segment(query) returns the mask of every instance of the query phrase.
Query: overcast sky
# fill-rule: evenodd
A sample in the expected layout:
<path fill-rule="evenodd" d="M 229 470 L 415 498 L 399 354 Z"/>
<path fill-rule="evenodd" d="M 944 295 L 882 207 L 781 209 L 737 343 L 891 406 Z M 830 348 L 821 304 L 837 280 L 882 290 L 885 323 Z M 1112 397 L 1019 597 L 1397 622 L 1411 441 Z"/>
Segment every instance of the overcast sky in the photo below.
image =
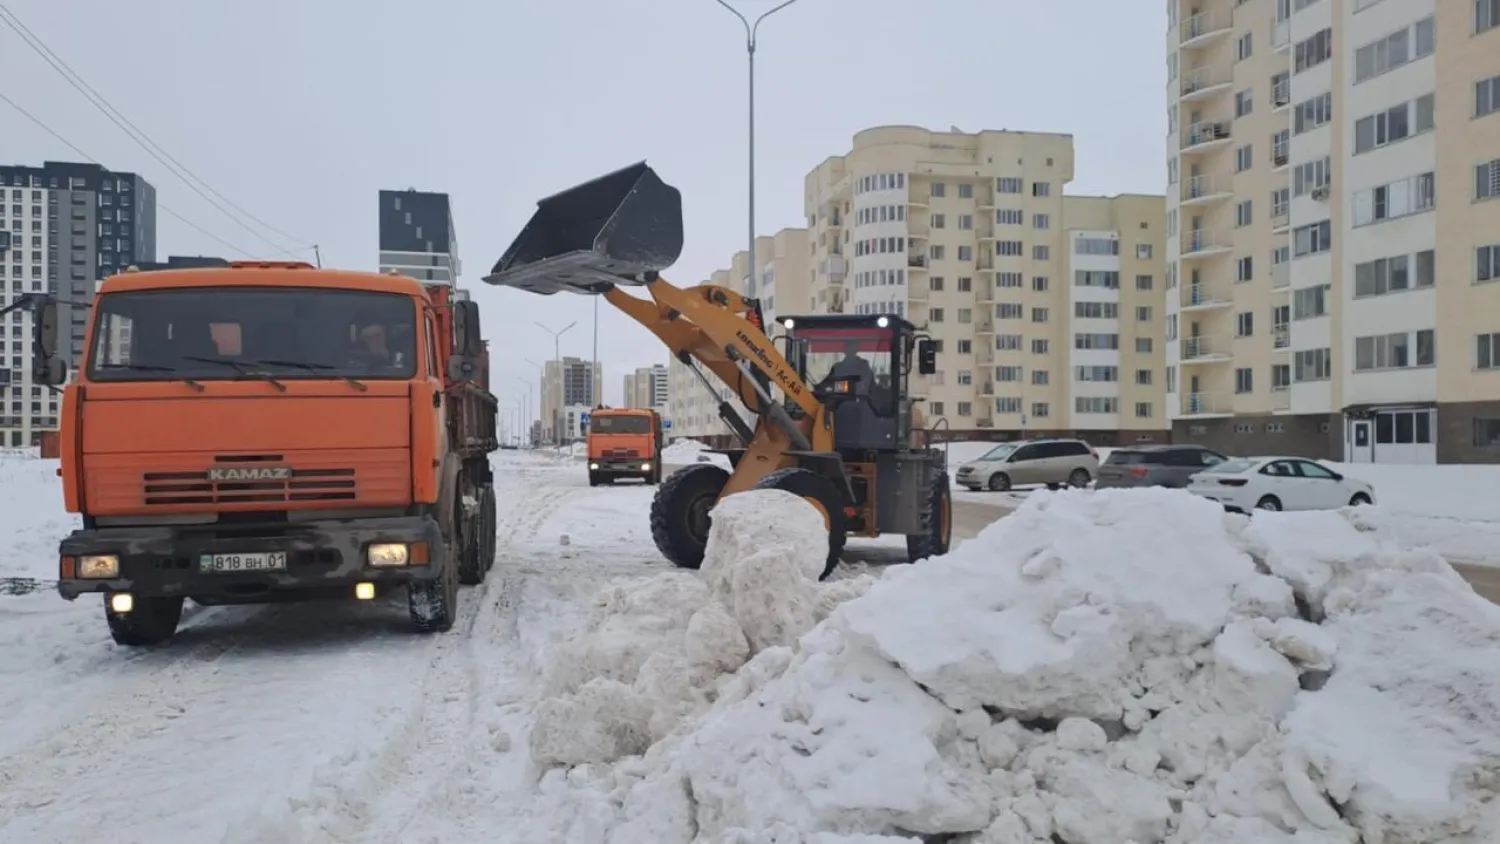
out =
<path fill-rule="evenodd" d="M 509 401 L 536 372 L 525 360 L 551 357 L 553 341 L 533 323 L 579 324 L 561 338 L 563 355 L 592 356 L 592 299 L 570 295 L 547 298 L 489 287 L 479 281 L 532 213 L 536 199 L 642 158 L 684 193 L 687 245 L 670 278 L 687 285 L 724 266 L 746 242 L 746 62 L 742 25 L 713 0 L 261 0 L 251 3 L 179 0 L 0 0 L 73 69 L 159 146 L 235 204 L 304 243 L 319 243 L 325 266 L 374 270 L 377 262 L 377 190 L 412 188 L 451 193 L 465 283 L 482 304 L 496 372 L 493 386 Z M 845 153 L 855 131 L 882 124 L 1072 132 L 1077 145 L 1075 193 L 1160 192 L 1164 186 L 1164 9 L 1154 0 L 799 0 L 762 24 L 757 59 L 758 233 L 802 224 L 802 178 L 826 156 Z M 0 90 L 111 169 L 139 172 L 158 188 L 158 201 L 256 258 L 278 251 L 207 203 L 104 116 L 6 27 L 0 24 Z M 598 312 L 607 401 L 618 401 L 622 373 L 667 358 L 656 338 L 603 304 Z M 0 160 L 21 165 L 78 157 L 0 102 Z M 159 214 L 158 254 L 244 255 L 165 214 Z M 751 18 L 776 4 L 769 0 L 736 0 Z"/>

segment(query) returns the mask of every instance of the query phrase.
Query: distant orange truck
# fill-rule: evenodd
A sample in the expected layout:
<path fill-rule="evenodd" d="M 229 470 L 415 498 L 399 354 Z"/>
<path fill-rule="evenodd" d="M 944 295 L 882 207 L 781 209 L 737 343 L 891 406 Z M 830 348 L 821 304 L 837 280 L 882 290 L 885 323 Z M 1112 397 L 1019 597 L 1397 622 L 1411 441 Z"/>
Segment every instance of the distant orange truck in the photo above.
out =
<path fill-rule="evenodd" d="M 660 483 L 663 469 L 662 464 L 663 432 L 660 415 L 655 410 L 634 408 L 597 408 L 591 412 L 587 437 L 589 478 L 590 485 L 609 484 L 620 478 L 642 478 L 648 485 Z"/>

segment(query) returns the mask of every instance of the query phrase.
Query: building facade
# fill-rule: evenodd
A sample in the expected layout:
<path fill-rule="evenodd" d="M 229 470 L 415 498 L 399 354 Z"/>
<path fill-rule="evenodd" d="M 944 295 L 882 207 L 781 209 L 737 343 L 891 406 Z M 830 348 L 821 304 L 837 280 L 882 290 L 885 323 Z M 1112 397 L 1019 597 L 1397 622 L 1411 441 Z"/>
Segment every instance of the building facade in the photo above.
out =
<path fill-rule="evenodd" d="M 549 360 L 544 363 L 542 373 L 540 403 L 543 439 L 548 442 L 560 442 L 571 436 L 569 430 L 576 430 L 576 424 L 570 427 L 568 420 L 568 407 L 589 409 L 599 405 L 598 397 L 602 394 L 602 366 L 596 367 L 594 362 L 574 357 L 565 357 L 560 360 Z"/>
<path fill-rule="evenodd" d="M 1080 435 L 1099 445 L 1165 440 L 1168 434 L 1160 337 L 1164 307 L 1165 198 L 1159 196 L 1071 197 L 1063 191 L 1073 178 L 1074 150 L 1070 135 L 1011 131 L 935 132 L 916 127 L 890 126 L 858 132 L 848 153 L 827 159 L 807 176 L 805 198 L 811 257 L 809 297 L 816 310 L 837 313 L 902 315 L 928 332 L 939 344 L 937 374 L 913 378 L 913 394 L 923 398 L 927 425 L 942 425 L 937 435 L 965 439 L 1010 439 L 1024 435 Z"/>
<path fill-rule="evenodd" d="M 669 375 L 667 366 L 657 364 L 652 366 L 638 368 L 633 372 L 625 375 L 623 381 L 622 405 L 629 408 L 654 409 L 663 414 L 667 412 L 669 388 Z"/>
<path fill-rule="evenodd" d="M 424 281 L 444 282 L 456 286 L 461 270 L 449 196 L 445 193 L 423 192 L 410 189 L 402 191 L 379 191 L 379 271 L 383 273 L 396 272 Z"/>
<path fill-rule="evenodd" d="M 0 277 L 7 280 L 3 301 L 7 306 L 28 293 L 52 293 L 58 297 L 62 344 L 68 349 L 74 369 L 82 358 L 88 307 L 101 279 L 133 265 L 156 260 L 156 198 L 154 188 L 137 174 L 110 171 L 95 163 L 45 162 L 39 167 L 0 165 L 0 229 L 9 232 L 7 249 L 0 250 Z M 11 447 L 35 444 L 43 430 L 56 429 L 59 394 L 32 382 L 32 314 L 19 308 L 0 321 L 9 340 L 0 349 L 0 444 Z"/>
<path fill-rule="evenodd" d="M 1500 268 L 1500 8 L 1500 0 L 1214 0 L 1187 2 L 1169 3 L 1168 86 L 1168 395 L 1176 437 L 1238 452 L 1279 452 L 1359 462 L 1500 462 Z"/>

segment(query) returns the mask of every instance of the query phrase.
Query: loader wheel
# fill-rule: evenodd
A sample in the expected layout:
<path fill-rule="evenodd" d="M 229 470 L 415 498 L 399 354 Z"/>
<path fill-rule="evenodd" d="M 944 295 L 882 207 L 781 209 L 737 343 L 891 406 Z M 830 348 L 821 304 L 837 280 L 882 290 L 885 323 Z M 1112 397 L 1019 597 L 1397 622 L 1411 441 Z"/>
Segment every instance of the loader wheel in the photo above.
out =
<path fill-rule="evenodd" d="M 939 471 L 934 476 L 925 500 L 921 504 L 922 511 L 921 516 L 922 532 L 906 536 L 909 561 L 913 563 L 925 558 L 940 556 L 947 553 L 950 549 L 952 526 L 952 503 L 948 473 Z"/>
<path fill-rule="evenodd" d="M 829 531 L 828 550 L 824 568 L 819 579 L 826 579 L 838 565 L 847 539 L 847 521 L 844 511 L 844 497 L 834 483 L 826 477 L 810 470 L 799 468 L 788 468 L 775 471 L 765 476 L 755 485 L 755 489 L 778 489 L 798 495 L 811 504 L 820 512 Z"/>
<path fill-rule="evenodd" d="M 109 607 L 109 596 L 106 594 L 104 604 L 106 621 L 113 641 L 121 646 L 140 647 L 156 645 L 168 640 L 174 635 L 180 622 L 184 601 L 183 597 L 163 597 L 135 598 L 133 609 L 127 614 L 117 614 Z"/>
<path fill-rule="evenodd" d="M 456 617 L 458 604 L 459 576 L 455 559 L 444 559 L 444 571 L 437 579 L 426 581 L 412 581 L 408 587 L 409 617 L 415 630 L 421 633 L 444 632 L 450 630 Z"/>
<path fill-rule="evenodd" d="M 706 547 L 711 521 L 709 514 L 730 477 L 728 472 L 713 463 L 692 464 L 676 472 L 658 487 L 651 504 L 650 523 L 653 540 L 664 557 L 680 568 L 697 569 L 701 566 Z"/>

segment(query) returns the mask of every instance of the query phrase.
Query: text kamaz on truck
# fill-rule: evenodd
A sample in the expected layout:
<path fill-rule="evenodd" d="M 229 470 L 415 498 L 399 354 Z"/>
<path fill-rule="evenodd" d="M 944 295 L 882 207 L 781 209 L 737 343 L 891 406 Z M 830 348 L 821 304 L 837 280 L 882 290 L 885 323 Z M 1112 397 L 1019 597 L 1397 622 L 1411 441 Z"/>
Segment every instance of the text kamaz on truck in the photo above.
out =
<path fill-rule="evenodd" d="M 418 630 L 446 630 L 454 623 L 459 582 L 478 583 L 493 563 L 495 506 L 487 454 L 496 447 L 494 398 L 485 390 L 487 357 L 474 302 L 452 300 L 453 289 L 400 276 L 315 269 L 305 263 L 242 263 L 230 267 L 126 273 L 106 279 L 92 305 L 76 379 L 64 391 L 60 423 L 60 471 L 67 510 L 82 515 L 83 527 L 61 540 L 58 591 L 70 600 L 87 593 L 103 594 L 108 627 L 118 643 L 143 646 L 169 638 L 177 627 L 185 598 L 207 605 L 328 597 L 369 598 L 397 587 L 407 591 L 411 620 Z M 38 373 L 51 384 L 65 381 L 66 365 L 57 352 L 58 302 L 45 301 L 37 313 Z"/>

